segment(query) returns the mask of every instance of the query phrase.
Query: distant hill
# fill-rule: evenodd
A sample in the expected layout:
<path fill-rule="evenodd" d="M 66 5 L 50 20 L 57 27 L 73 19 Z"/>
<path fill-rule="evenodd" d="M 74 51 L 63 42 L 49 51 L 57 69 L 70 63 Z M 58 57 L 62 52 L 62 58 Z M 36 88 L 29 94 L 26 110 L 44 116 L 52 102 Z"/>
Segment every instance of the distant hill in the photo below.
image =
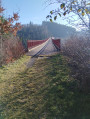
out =
<path fill-rule="evenodd" d="M 45 20 L 42 24 L 42 26 L 46 26 L 48 30 L 49 34 L 50 34 L 55 37 L 64 38 L 66 38 L 72 35 L 76 32 L 76 29 L 71 27 L 59 24 L 52 22 L 45 22 Z"/>

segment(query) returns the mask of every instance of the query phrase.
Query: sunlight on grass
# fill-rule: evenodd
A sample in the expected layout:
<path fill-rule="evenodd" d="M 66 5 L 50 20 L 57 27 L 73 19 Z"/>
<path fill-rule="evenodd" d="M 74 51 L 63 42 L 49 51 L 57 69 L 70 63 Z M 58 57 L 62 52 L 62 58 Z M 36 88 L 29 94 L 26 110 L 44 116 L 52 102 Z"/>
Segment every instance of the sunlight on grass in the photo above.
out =
<path fill-rule="evenodd" d="M 0 69 L 0 96 L 2 92 L 2 91 L 4 88 L 6 84 L 6 82 L 10 80 L 11 81 L 13 77 L 15 77 L 21 72 L 23 72 L 26 68 L 26 67 L 25 63 L 29 61 L 30 59 L 31 58 L 25 55 L 24 56 L 17 60 L 12 63 L 10 63 L 7 65 L 3 65 Z"/>
<path fill-rule="evenodd" d="M 90 108 L 89 95 L 81 92 L 80 93 L 78 89 L 76 80 L 69 76 L 70 70 L 67 65 L 65 58 L 59 55 L 56 55 L 51 58 L 45 59 L 39 59 L 34 65 L 34 66 L 25 70 L 20 71 L 16 76 L 9 80 L 7 80 L 7 85 L 3 86 L 4 90 L 0 100 L 1 112 L 1 113 L 5 118 L 3 119 L 89 119 L 90 117 L 89 112 Z M 20 67 L 23 64 L 21 63 Z"/>

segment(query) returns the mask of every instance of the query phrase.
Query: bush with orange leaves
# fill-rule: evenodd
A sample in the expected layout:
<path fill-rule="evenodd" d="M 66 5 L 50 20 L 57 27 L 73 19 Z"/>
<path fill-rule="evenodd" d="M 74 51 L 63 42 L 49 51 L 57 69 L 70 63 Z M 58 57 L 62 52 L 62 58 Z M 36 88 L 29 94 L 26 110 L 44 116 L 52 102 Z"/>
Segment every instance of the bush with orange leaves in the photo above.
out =
<path fill-rule="evenodd" d="M 23 47 L 21 41 L 16 37 L 17 31 L 21 29 L 21 24 L 17 22 L 19 18 L 18 13 L 13 13 L 13 16 L 6 19 L 2 16 L 4 15 L 1 15 L 5 9 L 4 8 L 0 6 L 0 65 L 3 65 L 1 64 L 6 63 L 12 60 L 12 59 L 16 59 L 22 55 L 24 50 L 23 51 Z M 14 23 L 15 22 L 17 23 Z M 13 25 L 14 24 L 16 25 Z"/>

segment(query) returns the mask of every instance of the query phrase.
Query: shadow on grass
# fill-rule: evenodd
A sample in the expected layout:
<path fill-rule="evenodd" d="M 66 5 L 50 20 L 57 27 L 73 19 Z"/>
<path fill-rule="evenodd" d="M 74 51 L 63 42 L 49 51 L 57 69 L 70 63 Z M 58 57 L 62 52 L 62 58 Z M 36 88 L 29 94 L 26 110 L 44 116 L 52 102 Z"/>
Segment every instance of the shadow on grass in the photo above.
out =
<path fill-rule="evenodd" d="M 9 81 L 4 94 L 3 95 L 1 99 L 2 113 L 2 115 L 6 115 L 6 118 L 9 119 L 56 119 L 90 119 L 90 112 L 89 114 L 90 108 L 90 104 L 89 100 L 90 98 L 88 94 L 85 94 L 81 92 L 77 89 L 77 82 L 69 76 L 69 70 L 66 63 L 61 56 L 55 56 L 51 59 L 48 59 L 40 60 L 31 68 L 21 73 L 16 77 L 12 79 Z"/>
<path fill-rule="evenodd" d="M 46 100 L 47 99 L 45 104 L 44 107 L 44 111 L 47 115 L 47 119 L 89 119 L 90 117 L 90 106 L 89 99 L 90 99 L 88 95 L 78 92 L 77 88 L 76 90 L 76 86 L 75 83 L 77 83 L 73 81 L 69 82 L 63 81 L 65 82 L 61 81 L 61 82 L 56 81 L 56 85 L 54 82 L 54 85 L 52 81 L 51 86 L 50 88 L 45 96 Z"/>

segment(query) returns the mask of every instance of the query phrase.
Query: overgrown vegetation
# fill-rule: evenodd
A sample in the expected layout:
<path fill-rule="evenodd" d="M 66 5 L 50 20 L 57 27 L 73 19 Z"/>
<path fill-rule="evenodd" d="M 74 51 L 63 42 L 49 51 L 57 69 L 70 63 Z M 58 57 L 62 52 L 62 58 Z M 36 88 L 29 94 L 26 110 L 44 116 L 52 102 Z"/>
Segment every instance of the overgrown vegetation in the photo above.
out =
<path fill-rule="evenodd" d="M 1 5 L 1 1 L 0 3 L 0 66 L 3 64 L 7 63 L 13 60 L 14 59 L 16 59 L 20 57 L 24 52 L 24 51 L 21 41 L 16 36 L 17 31 L 20 30 L 21 26 L 21 24 L 17 22 L 17 21 L 19 17 L 17 13 L 13 13 L 13 16 L 6 19 L 3 15 L 3 11 L 5 10 Z M 12 24 L 14 23 L 15 25 Z"/>
<path fill-rule="evenodd" d="M 69 65 L 71 68 L 72 72 L 72 76 L 78 81 L 78 85 L 81 90 L 86 92 L 90 92 L 90 38 L 88 37 L 81 37 L 75 36 L 71 38 L 67 41 L 66 42 L 63 47 L 63 54 L 69 58 Z"/>
<path fill-rule="evenodd" d="M 24 53 L 25 52 L 21 42 L 19 38 L 14 36 L 11 34 L 7 35 L 2 35 L 2 40 L 3 38 L 2 44 L 2 48 L 0 48 L 0 67 L 2 64 L 6 64 L 9 63 L 9 62 L 14 60 L 20 58 L 20 55 L 21 57 Z"/>
<path fill-rule="evenodd" d="M 90 118 L 90 114 L 89 112 L 90 108 L 90 104 L 89 99 L 90 98 L 89 94 L 86 94 L 82 92 L 79 92 L 77 85 L 77 80 L 76 80 L 69 76 L 70 70 L 64 57 L 59 55 L 55 56 L 52 56 L 51 58 L 40 60 L 38 60 L 32 68 L 26 69 L 20 72 L 17 76 L 10 78 L 5 82 L 6 84 L 7 85 L 3 86 L 4 90 L 1 90 L 0 101 L 0 108 L 1 114 L 4 118 L 11 119 L 37 119 L 84 119 L 82 118 L 88 119 Z M 3 78 L 4 74 L 1 73 Z M 1 70 L 6 70 L 4 69 L 3 69 Z"/>

